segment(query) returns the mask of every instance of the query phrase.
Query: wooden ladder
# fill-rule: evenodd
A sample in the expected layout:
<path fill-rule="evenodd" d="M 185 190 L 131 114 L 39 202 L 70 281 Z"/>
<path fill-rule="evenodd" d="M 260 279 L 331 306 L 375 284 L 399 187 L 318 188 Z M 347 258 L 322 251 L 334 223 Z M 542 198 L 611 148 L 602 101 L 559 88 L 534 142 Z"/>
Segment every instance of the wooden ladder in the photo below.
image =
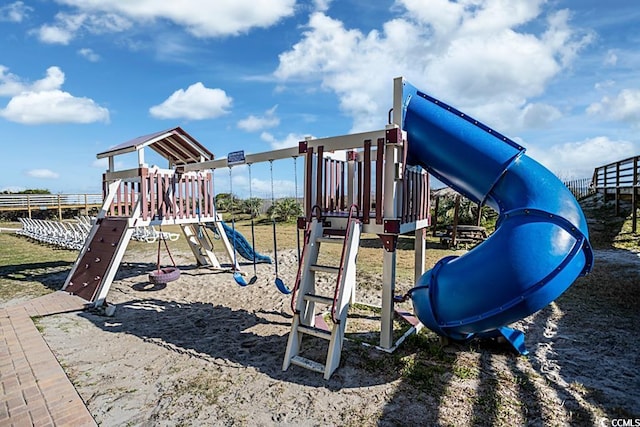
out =
<path fill-rule="evenodd" d="M 197 260 L 199 266 L 210 266 L 216 269 L 221 269 L 221 266 L 213 250 L 213 246 L 207 236 L 203 224 L 182 224 L 181 227 L 184 236 Z"/>
<path fill-rule="evenodd" d="M 292 298 L 292 306 L 294 313 L 283 365 L 285 371 L 292 364 L 324 374 L 324 378 L 328 379 L 339 366 L 349 306 L 355 292 L 356 272 L 356 261 L 362 228 L 361 222 L 357 217 L 357 209 L 354 205 L 351 209 L 356 211 L 356 216 L 352 216 L 351 210 L 348 218 L 333 218 L 329 220 L 316 218 L 309 222 L 305 234 L 305 244 Z M 309 335 L 329 341 L 327 356 L 324 364 L 307 358 L 300 355 L 303 335 Z M 318 260 L 321 246 L 325 244 L 342 244 L 342 255 L 337 266 L 319 265 Z M 333 295 L 320 295 L 316 293 L 316 272 L 330 273 L 337 277 Z M 332 326 L 331 331 L 316 326 L 316 316 L 315 307 L 316 303 L 329 306 Z"/>
<path fill-rule="evenodd" d="M 217 219 L 213 223 L 215 229 L 220 237 L 221 243 L 231 263 L 231 268 L 222 267 L 214 252 L 212 241 L 207 234 L 206 226 L 204 223 L 182 224 L 181 229 L 190 248 L 197 260 L 199 266 L 209 266 L 215 270 L 228 271 L 235 271 L 239 270 L 239 265 L 236 258 L 234 257 L 233 248 L 226 234 L 223 226 L 221 217 L 217 215 Z"/>

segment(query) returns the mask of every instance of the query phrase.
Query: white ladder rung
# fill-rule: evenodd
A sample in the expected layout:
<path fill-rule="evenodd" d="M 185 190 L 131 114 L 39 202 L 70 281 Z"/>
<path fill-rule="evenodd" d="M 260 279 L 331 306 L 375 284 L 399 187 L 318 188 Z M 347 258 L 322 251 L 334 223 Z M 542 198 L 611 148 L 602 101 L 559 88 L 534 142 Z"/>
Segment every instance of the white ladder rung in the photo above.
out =
<path fill-rule="evenodd" d="M 333 304 L 334 300 L 332 297 L 323 296 L 319 295 L 311 294 L 305 294 L 303 297 L 304 300 L 317 303 L 321 303 L 329 305 Z"/>
<path fill-rule="evenodd" d="M 332 333 L 323 329 L 312 327 L 300 325 L 298 327 L 298 332 L 317 337 L 323 339 L 327 340 L 331 340 Z"/>
<path fill-rule="evenodd" d="M 338 267 L 326 266 L 317 264 L 313 264 L 309 266 L 309 270 L 320 272 L 330 273 L 334 274 L 338 274 L 340 270 Z"/>
<path fill-rule="evenodd" d="M 325 369 L 324 365 L 318 362 L 297 355 L 292 357 L 291 362 L 292 364 L 314 371 L 320 373 L 324 373 Z"/>

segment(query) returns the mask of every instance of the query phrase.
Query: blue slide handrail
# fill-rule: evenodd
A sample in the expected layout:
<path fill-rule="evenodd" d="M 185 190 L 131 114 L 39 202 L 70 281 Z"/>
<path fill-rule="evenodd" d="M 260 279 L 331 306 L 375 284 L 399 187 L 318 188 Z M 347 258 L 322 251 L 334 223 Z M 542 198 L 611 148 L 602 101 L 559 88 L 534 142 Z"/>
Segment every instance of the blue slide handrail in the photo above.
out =
<path fill-rule="evenodd" d="M 580 276 L 587 274 L 593 267 L 593 254 L 588 238 L 587 223 L 581 208 L 569 190 L 554 174 L 526 155 L 524 147 L 460 111 L 422 92 L 405 81 L 403 91 L 403 127 L 407 134 L 407 164 L 421 166 L 444 183 L 474 202 L 490 206 L 500 214 L 495 232 L 485 241 L 463 256 L 444 258 L 432 269 L 424 274 L 410 293 L 416 314 L 422 323 L 439 334 L 457 340 L 465 340 L 477 335 L 489 335 L 494 332 L 501 333 L 509 340 L 510 330 L 506 326 L 538 311 L 556 299 Z M 514 345 L 522 354 L 525 348 Z"/>

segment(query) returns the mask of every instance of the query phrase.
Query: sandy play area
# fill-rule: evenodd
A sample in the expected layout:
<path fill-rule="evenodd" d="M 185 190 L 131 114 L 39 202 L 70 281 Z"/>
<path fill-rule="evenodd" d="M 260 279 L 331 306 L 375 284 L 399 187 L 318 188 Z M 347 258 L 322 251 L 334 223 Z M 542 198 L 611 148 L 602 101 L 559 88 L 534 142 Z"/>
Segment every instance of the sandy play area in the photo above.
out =
<path fill-rule="evenodd" d="M 178 253 L 176 261 L 184 267 L 180 280 L 153 289 L 146 279 L 153 255 L 128 252 L 107 299 L 118 307 L 113 318 L 85 312 L 43 317 L 35 322 L 100 426 L 244 425 L 248 426 L 287 425 L 407 426 L 432 425 L 594 425 L 605 418 L 640 418 L 639 331 L 640 327 L 640 257 L 631 251 L 598 249 L 594 273 L 580 280 L 552 305 L 515 325 L 527 332 L 528 357 L 517 356 L 505 346 L 493 342 L 441 345 L 438 337 L 428 331 L 410 339 L 391 355 L 351 340 L 344 345 L 341 366 L 328 382 L 319 374 L 294 366 L 284 373 L 281 369 L 291 318 L 289 297 L 276 291 L 272 265 L 259 265 L 257 284 L 243 288 L 235 284 L 231 274 L 196 268 L 189 253 Z M 281 278 L 293 284 L 296 260 L 293 250 L 279 254 Z M 378 283 L 362 283 L 358 299 L 371 303 L 379 302 Z M 305 341 L 310 353 L 323 354 L 326 343 Z M 48 276 L 47 281 L 64 281 L 66 270 Z M 359 313 L 351 325 L 365 324 L 367 314 Z M 356 338 L 366 335 L 352 328 L 348 336 Z M 398 283 L 399 292 L 409 288 L 412 283 Z"/>

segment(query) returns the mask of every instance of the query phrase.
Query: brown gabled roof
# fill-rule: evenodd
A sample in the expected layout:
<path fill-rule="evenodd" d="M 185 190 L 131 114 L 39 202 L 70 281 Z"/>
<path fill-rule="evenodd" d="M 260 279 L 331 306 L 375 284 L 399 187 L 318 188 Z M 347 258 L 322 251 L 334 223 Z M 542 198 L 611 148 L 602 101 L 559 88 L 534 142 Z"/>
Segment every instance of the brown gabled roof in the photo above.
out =
<path fill-rule="evenodd" d="M 178 165 L 191 163 L 195 163 L 206 160 L 211 160 L 215 157 L 210 151 L 180 127 L 174 128 L 138 137 L 132 140 L 125 142 L 114 147 L 109 150 L 97 154 L 97 159 L 133 152 L 148 146 L 172 163 Z"/>

